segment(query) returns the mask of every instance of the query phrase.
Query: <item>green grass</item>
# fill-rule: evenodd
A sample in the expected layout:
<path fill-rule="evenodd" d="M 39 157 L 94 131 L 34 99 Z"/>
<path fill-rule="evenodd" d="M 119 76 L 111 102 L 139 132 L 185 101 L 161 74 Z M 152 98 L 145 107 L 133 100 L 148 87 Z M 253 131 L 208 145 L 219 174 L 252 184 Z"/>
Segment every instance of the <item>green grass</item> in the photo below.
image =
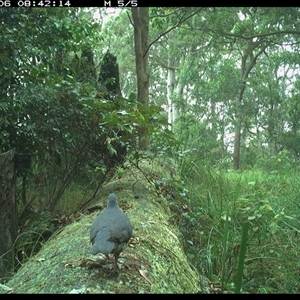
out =
<path fill-rule="evenodd" d="M 228 171 L 211 168 L 197 158 L 184 156 L 178 164 L 177 177 L 172 181 L 163 183 L 173 188 L 172 193 L 176 198 L 170 202 L 171 207 L 176 207 L 176 219 L 179 224 L 185 251 L 190 261 L 199 271 L 203 275 L 207 276 L 211 281 L 220 283 L 223 292 L 242 293 L 300 293 L 299 279 L 300 259 L 300 222 L 298 221 L 300 212 L 300 170 L 295 166 L 290 168 L 287 163 L 285 168 L 276 170 L 272 162 L 265 168 L 240 171 Z M 57 210 L 64 215 L 69 215 L 75 212 L 89 194 L 84 188 L 74 184 L 67 189 L 57 204 Z M 272 170 L 268 169 L 271 164 Z"/>
<path fill-rule="evenodd" d="M 183 213 L 180 224 L 181 230 L 186 241 L 185 249 L 193 265 L 203 274 L 212 280 L 220 283 L 224 291 L 247 293 L 300 293 L 299 279 L 300 257 L 300 223 L 298 219 L 300 212 L 299 200 L 300 196 L 300 175 L 295 168 L 281 172 L 270 172 L 261 170 L 241 171 L 215 171 L 200 162 L 192 161 L 187 158 L 181 165 L 180 174 L 183 180 L 186 193 L 184 200 L 191 210 Z M 243 229 L 244 224 L 248 224 L 249 228 Z M 247 230 L 247 239 L 244 237 Z"/>

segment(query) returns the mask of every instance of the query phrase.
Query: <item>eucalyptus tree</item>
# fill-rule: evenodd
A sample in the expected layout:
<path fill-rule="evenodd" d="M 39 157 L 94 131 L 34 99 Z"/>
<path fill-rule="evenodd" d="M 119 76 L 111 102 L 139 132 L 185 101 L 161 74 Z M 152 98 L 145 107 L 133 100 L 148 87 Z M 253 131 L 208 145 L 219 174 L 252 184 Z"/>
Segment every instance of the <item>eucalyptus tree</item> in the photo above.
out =
<path fill-rule="evenodd" d="M 280 136 L 278 136 L 278 142 L 282 148 L 287 150 L 292 154 L 294 159 L 299 160 L 300 148 L 300 98 L 299 94 L 300 82 L 300 78 L 299 73 L 295 73 L 293 77 L 294 80 L 293 85 L 288 91 L 285 100 L 282 105 L 282 114 L 284 111 L 284 131 L 282 131 Z M 299 64 L 298 67 L 299 70 Z"/>
<path fill-rule="evenodd" d="M 137 81 L 137 101 L 147 107 L 149 103 L 149 78 L 148 67 L 149 45 L 148 37 L 149 37 L 149 7 L 138 7 L 136 8 L 131 8 L 134 32 L 134 41 L 136 73 Z M 149 144 L 149 139 L 145 137 L 143 131 L 140 137 L 139 144 L 140 149 L 144 150 L 148 148 Z"/>
<path fill-rule="evenodd" d="M 277 47 L 270 47 L 266 52 L 268 57 L 258 60 L 257 65 L 252 77 L 249 80 L 249 87 L 245 94 L 244 106 L 247 111 L 244 121 L 244 126 L 251 136 L 249 138 L 256 140 L 256 145 L 260 154 L 275 155 L 283 147 L 279 140 L 288 127 L 287 124 L 289 117 L 288 115 L 291 89 L 294 84 L 294 77 L 295 67 L 293 61 L 293 53 L 286 50 L 278 51 Z"/>
<path fill-rule="evenodd" d="M 193 112 L 199 119 L 207 121 L 207 126 L 213 126 L 216 138 L 221 137 L 225 146 L 226 135 L 234 134 L 233 163 L 235 168 L 239 168 L 241 147 L 245 144 L 249 130 L 255 125 L 255 113 L 249 115 L 245 108 L 253 110 L 257 102 L 251 95 L 258 89 L 259 80 L 257 76 L 268 78 L 267 74 L 263 75 L 263 65 L 269 61 L 269 74 L 276 75 L 275 65 L 270 63 L 275 54 L 282 51 L 289 43 L 293 43 L 293 50 L 298 43 L 299 23 L 297 18 L 298 8 L 272 8 L 240 7 L 220 8 L 151 8 L 149 16 L 149 43 L 147 53 L 149 53 L 150 101 L 157 103 L 166 107 L 170 124 L 182 113 Z M 133 74 L 133 49 L 132 35 L 127 31 L 121 33 L 121 25 L 126 25 L 124 19 L 118 21 L 119 32 L 114 49 L 123 55 L 124 65 L 121 61 L 121 68 L 127 64 L 130 71 L 127 81 Z M 269 123 L 269 140 L 271 146 L 272 135 L 271 123 Z M 115 38 L 111 35 L 110 40 Z"/>
<path fill-rule="evenodd" d="M 299 22 L 295 22 L 298 11 L 298 8 L 253 8 L 242 8 L 238 11 L 239 21 L 236 22 L 230 33 L 226 32 L 221 28 L 220 33 L 226 38 L 235 38 L 235 44 L 239 47 L 241 60 L 240 63 L 240 77 L 239 94 L 236 100 L 236 106 L 235 133 L 234 144 L 233 163 L 235 168 L 239 168 L 240 158 L 241 135 L 245 114 L 242 109 L 244 100 L 243 97 L 249 78 L 253 72 L 255 66 L 260 56 L 267 56 L 267 50 L 270 46 L 275 47 L 295 40 L 294 39 L 299 33 L 297 26 Z"/>
<path fill-rule="evenodd" d="M 234 139 L 233 162 L 235 168 L 239 168 L 240 160 L 240 149 L 243 142 L 242 135 L 246 132 L 245 123 L 245 119 L 248 113 L 244 109 L 245 105 L 245 101 L 244 97 L 246 89 L 250 86 L 249 81 L 253 74 L 257 61 L 263 61 L 263 57 L 268 60 L 267 50 L 270 46 L 274 47 L 288 42 L 288 40 L 295 42 L 294 38 L 300 33 L 297 28 L 298 22 L 296 19 L 298 8 L 257 8 L 253 7 L 245 8 L 240 8 L 215 8 L 211 10 L 207 10 L 204 16 L 205 20 L 205 24 L 202 29 L 207 37 L 212 37 L 213 41 L 208 50 L 215 53 L 218 48 L 223 54 L 221 61 L 231 56 L 235 61 L 235 67 L 239 68 L 238 74 L 239 78 L 235 85 L 228 84 L 228 89 L 237 90 L 237 95 L 229 101 L 233 101 L 233 108 L 230 109 L 234 118 L 233 123 L 235 128 L 234 133 Z"/>
<path fill-rule="evenodd" d="M 185 37 L 181 30 L 183 26 L 201 12 L 204 9 L 200 7 L 198 8 L 170 8 L 166 9 L 160 8 L 152 8 L 151 23 L 153 31 L 157 37 L 156 37 L 152 43 L 154 47 L 152 54 L 152 58 L 159 67 L 167 72 L 166 80 L 167 108 L 169 125 L 172 125 L 175 120 L 180 113 L 180 111 L 177 101 L 182 98 L 184 86 L 182 84 L 178 79 L 178 76 L 180 72 L 180 67 L 184 61 L 187 54 L 191 46 L 191 40 L 185 38 Z"/>
<path fill-rule="evenodd" d="M 149 43 L 148 39 L 149 33 L 149 8 L 145 7 L 140 7 L 136 8 L 131 8 L 132 17 L 134 30 L 135 59 L 136 63 L 137 85 L 137 98 L 139 102 L 147 106 L 149 102 L 149 78 L 148 69 Z"/>
<path fill-rule="evenodd" d="M 205 123 L 208 128 L 212 128 L 211 133 L 215 139 L 223 142 L 225 138 L 225 128 L 228 124 L 228 117 L 227 110 L 224 106 L 235 93 L 235 88 L 236 82 L 234 58 L 229 56 L 225 57 L 227 53 L 224 44 L 218 42 L 215 35 L 209 36 L 206 31 L 207 21 L 207 15 L 213 13 L 213 9 L 207 8 L 197 12 L 168 35 L 165 37 L 165 48 L 168 49 L 168 58 L 171 50 L 173 63 L 170 67 L 168 73 L 173 81 L 168 81 L 168 86 L 171 91 L 166 95 L 171 95 L 168 99 L 169 108 L 172 113 L 169 113 L 169 119 L 174 121 L 175 117 L 184 114 L 192 113 L 199 120 Z M 227 86 L 231 86 L 230 90 Z"/>
<path fill-rule="evenodd" d="M 180 56 L 175 52 L 178 45 L 178 39 L 175 38 L 176 34 L 175 30 L 187 20 L 201 11 L 201 8 L 153 8 L 149 9 L 131 8 L 131 16 L 127 13 L 130 23 L 134 29 L 130 41 L 130 36 L 127 32 L 120 31 L 120 26 L 128 25 L 128 20 L 124 20 L 124 15 L 120 14 L 115 20 L 109 22 L 104 28 L 105 34 L 105 38 L 113 49 L 120 59 L 120 70 L 126 72 L 125 65 L 127 68 L 127 72 L 132 76 L 132 39 L 134 43 L 135 62 L 137 77 L 137 100 L 147 106 L 149 104 L 149 92 L 151 96 L 150 102 L 155 104 L 169 106 L 168 115 L 171 123 L 171 116 L 175 114 L 176 110 L 173 99 L 175 94 L 182 92 L 182 88 L 176 85 L 175 79 L 176 63 Z M 167 90 L 166 91 L 168 103 L 164 102 L 163 89 Z M 120 82 L 128 81 L 128 75 L 122 80 Z M 110 35 L 111 30 L 115 31 L 116 35 Z M 164 78 L 163 75 L 166 69 L 167 74 Z M 126 64 L 130 56 L 130 64 Z M 148 69 L 148 56 L 150 57 Z M 148 31 L 149 25 L 151 30 Z"/>

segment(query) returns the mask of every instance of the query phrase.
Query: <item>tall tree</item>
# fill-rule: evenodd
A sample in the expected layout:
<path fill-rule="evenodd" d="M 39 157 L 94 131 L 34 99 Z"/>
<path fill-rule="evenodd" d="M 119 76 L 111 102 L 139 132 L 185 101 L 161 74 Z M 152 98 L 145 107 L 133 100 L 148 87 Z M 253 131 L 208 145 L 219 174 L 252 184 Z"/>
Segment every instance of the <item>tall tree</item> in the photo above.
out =
<path fill-rule="evenodd" d="M 251 70 L 252 70 L 255 65 L 257 59 L 265 50 L 269 46 L 270 42 L 264 43 L 259 42 L 261 41 L 250 41 L 245 49 L 241 59 L 241 77 L 240 88 L 238 96 L 236 100 L 236 107 L 235 134 L 234 143 L 233 162 L 234 168 L 237 169 L 239 168 L 240 160 L 241 135 L 242 129 L 242 124 L 244 117 L 242 106 L 243 102 L 243 96 L 246 88 L 246 84 Z M 257 49 L 256 54 L 254 51 Z"/>
<path fill-rule="evenodd" d="M 173 97 L 174 97 L 176 90 L 176 73 L 177 63 L 176 58 L 174 54 L 174 45 L 172 45 L 175 39 L 175 32 L 173 31 L 168 34 L 168 58 L 167 63 L 168 61 L 167 68 L 167 99 L 168 103 L 167 108 L 168 106 L 168 122 L 170 125 L 173 124 L 178 115 L 178 110 Z"/>
<path fill-rule="evenodd" d="M 255 131 L 259 130 L 260 145 L 274 148 L 278 125 L 276 121 L 279 116 L 281 99 L 275 99 L 274 88 L 270 85 L 264 92 L 264 102 L 257 92 L 267 77 L 263 64 L 273 59 L 275 54 L 281 52 L 287 47 L 291 47 L 291 51 L 296 53 L 300 33 L 298 16 L 299 8 L 279 8 L 236 7 L 232 8 L 204 8 L 199 15 L 200 8 L 156 8 L 150 9 L 150 21 L 149 46 L 151 50 L 149 61 L 149 74 L 151 78 L 149 89 L 150 100 L 164 107 L 168 111 L 170 123 L 176 117 L 176 113 L 192 113 L 200 120 L 206 120 L 208 128 L 213 128 L 215 138 L 224 140 L 224 149 L 230 151 L 236 168 L 240 168 L 240 160 L 243 155 L 243 146 L 251 139 L 256 136 Z M 133 52 L 131 40 L 127 35 L 120 38 L 118 49 L 120 55 Z M 286 90 L 283 82 L 274 83 L 277 89 Z M 121 62 L 124 76 L 124 66 L 128 65 L 128 54 L 125 61 Z M 269 74 L 275 74 L 276 70 L 270 65 Z M 132 73 L 132 69 L 128 69 L 127 84 Z M 119 32 L 123 23 L 119 20 L 117 32 Z M 279 125 L 282 131 L 284 122 L 284 117 Z M 128 42 L 127 51 L 121 43 Z M 176 104 L 177 98 L 181 98 L 176 111 Z M 132 79 L 129 85 L 132 91 Z M 294 66 L 290 68 L 294 70 L 298 67 Z M 267 124 L 266 116 L 270 117 Z M 267 108 L 271 103 L 271 110 Z M 282 67 L 288 62 L 283 62 Z"/>
<path fill-rule="evenodd" d="M 293 35 L 299 35 L 299 31 L 295 26 L 295 19 L 298 9 L 292 9 L 286 8 L 282 9 L 274 8 L 270 9 L 262 8 L 250 7 L 252 8 L 237 8 L 236 10 L 220 11 L 223 15 L 234 13 L 239 18 L 234 21 L 231 31 L 224 26 L 217 30 L 211 30 L 220 37 L 224 38 L 224 42 L 228 44 L 226 40 L 230 41 L 232 51 L 237 46 L 237 52 L 240 57 L 240 73 L 239 94 L 235 102 L 235 126 L 234 139 L 233 162 L 234 168 L 238 169 L 240 165 L 241 135 L 247 131 L 243 128 L 246 115 L 243 109 L 244 101 L 243 97 L 246 89 L 249 85 L 249 75 L 253 70 L 260 55 L 265 54 L 270 45 L 277 46 L 287 44 L 287 42 L 293 40 Z"/>
<path fill-rule="evenodd" d="M 149 44 L 148 40 L 149 34 L 149 7 L 138 7 L 136 8 L 131 8 L 132 16 L 133 20 L 134 34 L 135 56 L 136 67 L 137 83 L 137 101 L 144 105 L 148 107 L 149 101 L 149 77 L 148 68 Z M 140 138 L 139 145 L 140 149 L 146 149 L 149 144 L 149 140 L 145 137 L 141 136 Z"/>

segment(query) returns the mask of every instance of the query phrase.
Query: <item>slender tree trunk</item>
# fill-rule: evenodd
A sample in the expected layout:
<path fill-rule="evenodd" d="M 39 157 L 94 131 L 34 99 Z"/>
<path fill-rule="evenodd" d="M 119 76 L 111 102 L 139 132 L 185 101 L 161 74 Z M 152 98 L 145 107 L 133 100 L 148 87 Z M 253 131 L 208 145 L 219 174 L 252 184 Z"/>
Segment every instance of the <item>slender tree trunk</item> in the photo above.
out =
<path fill-rule="evenodd" d="M 219 120 L 218 122 L 218 117 L 216 111 L 216 102 L 211 100 L 210 103 L 210 107 L 211 107 L 210 111 L 211 117 L 211 126 L 213 137 L 213 139 L 217 140 L 218 136 L 218 132 L 219 132 L 218 128 Z"/>
<path fill-rule="evenodd" d="M 149 7 L 137 7 L 135 8 L 131 8 L 132 18 L 133 18 L 134 34 L 135 56 L 136 67 L 137 81 L 137 101 L 144 105 L 148 107 L 149 101 L 149 85 L 148 62 L 148 51 L 149 43 L 148 39 L 149 33 Z M 149 144 L 149 138 L 144 136 L 140 136 L 139 144 L 139 148 L 143 150 L 147 149 Z M 143 131 L 142 129 L 141 135 L 143 135 Z"/>
<path fill-rule="evenodd" d="M 176 84 L 175 79 L 175 59 L 169 53 L 168 63 L 168 67 L 167 86 L 167 90 L 168 110 L 168 120 L 169 126 L 172 126 L 175 120 L 177 114 L 176 112 L 176 108 L 173 97 L 175 96 L 175 88 Z"/>
<path fill-rule="evenodd" d="M 276 110 L 278 110 L 277 103 L 277 101 L 271 97 L 270 100 L 269 107 L 270 107 L 267 118 L 268 118 L 268 144 L 268 154 L 270 155 L 274 155 L 278 154 L 277 143 L 277 137 L 276 132 L 280 131 L 279 130 L 279 124 L 280 124 L 278 120 L 275 116 L 276 114 Z"/>
<path fill-rule="evenodd" d="M 177 82 L 175 90 L 176 98 L 178 99 L 178 103 L 177 101 L 176 104 L 174 111 L 174 120 L 179 116 L 184 113 L 185 113 L 186 107 L 186 103 L 184 103 L 183 92 L 184 87 L 181 83 Z"/>
<path fill-rule="evenodd" d="M 246 88 L 246 82 L 248 78 L 250 72 L 255 65 L 257 59 L 259 55 L 263 53 L 270 43 L 264 44 L 255 56 L 253 52 L 255 48 L 261 44 L 256 42 L 250 41 L 247 48 L 244 52 L 244 55 L 242 56 L 241 69 L 241 85 L 238 97 L 236 101 L 236 116 L 235 131 L 234 144 L 233 161 L 233 165 L 234 169 L 239 169 L 240 165 L 240 159 L 241 137 L 242 123 L 244 118 L 242 109 L 243 97 L 244 92 Z M 247 63 L 248 59 L 250 61 Z"/>
<path fill-rule="evenodd" d="M 14 258 L 12 248 L 17 235 L 17 212 L 15 194 L 16 177 L 14 169 L 14 165 L 13 161 L 15 150 L 12 150 L 0 155 L 0 221 L 0 279 L 6 277 L 11 269 Z"/>
<path fill-rule="evenodd" d="M 239 169 L 240 165 L 240 149 L 241 139 L 242 119 L 242 112 L 241 107 L 243 94 L 245 89 L 245 85 L 244 83 L 240 91 L 239 96 L 236 102 L 236 112 L 237 110 L 236 118 L 235 129 L 234 144 L 233 161 L 234 169 Z"/>

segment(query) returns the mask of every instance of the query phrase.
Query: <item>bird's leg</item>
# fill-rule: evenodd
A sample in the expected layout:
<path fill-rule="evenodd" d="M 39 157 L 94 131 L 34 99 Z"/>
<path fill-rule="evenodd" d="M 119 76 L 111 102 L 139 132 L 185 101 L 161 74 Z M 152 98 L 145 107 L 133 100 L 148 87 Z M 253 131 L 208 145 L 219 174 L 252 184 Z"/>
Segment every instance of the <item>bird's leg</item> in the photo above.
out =
<path fill-rule="evenodd" d="M 114 268 L 113 272 L 116 273 L 118 273 L 118 264 L 117 266 L 119 255 L 121 253 L 115 253 L 114 255 L 115 259 Z"/>

